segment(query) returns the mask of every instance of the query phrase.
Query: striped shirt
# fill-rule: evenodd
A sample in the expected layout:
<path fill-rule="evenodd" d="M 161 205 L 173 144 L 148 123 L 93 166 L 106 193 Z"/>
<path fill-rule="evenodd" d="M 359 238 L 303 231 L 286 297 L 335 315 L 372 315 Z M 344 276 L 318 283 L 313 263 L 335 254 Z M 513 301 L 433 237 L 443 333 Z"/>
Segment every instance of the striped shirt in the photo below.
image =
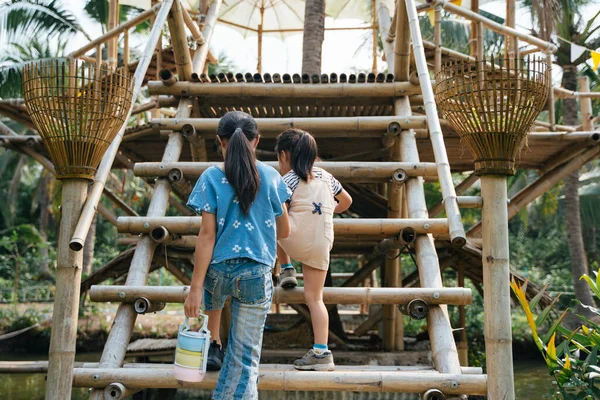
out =
<path fill-rule="evenodd" d="M 321 168 L 317 167 L 313 167 L 312 171 L 313 175 L 316 179 L 326 179 L 330 185 L 334 197 L 338 195 L 342 192 L 343 188 L 340 182 L 336 179 L 329 173 Z M 292 170 L 283 176 L 283 180 L 292 193 L 293 194 L 297 188 L 300 181 L 300 177 Z"/>

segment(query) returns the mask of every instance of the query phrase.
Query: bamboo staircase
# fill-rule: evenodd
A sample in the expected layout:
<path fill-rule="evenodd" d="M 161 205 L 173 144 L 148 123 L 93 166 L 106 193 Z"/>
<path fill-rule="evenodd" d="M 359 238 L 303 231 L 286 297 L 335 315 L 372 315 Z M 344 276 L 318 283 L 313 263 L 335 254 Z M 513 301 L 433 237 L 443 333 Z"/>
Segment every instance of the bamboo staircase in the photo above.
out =
<path fill-rule="evenodd" d="M 194 384 L 177 381 L 169 364 L 123 364 L 127 347 L 138 314 L 158 309 L 158 303 L 183 303 L 189 287 L 147 287 L 147 278 L 154 253 L 158 245 L 179 241 L 199 232 L 201 216 L 166 216 L 171 190 L 185 198 L 199 175 L 213 163 L 208 162 L 206 140 L 212 140 L 219 117 L 228 110 L 237 109 L 250 112 L 256 117 L 263 139 L 269 142 L 280 131 L 292 126 L 310 131 L 318 141 L 327 139 L 341 145 L 365 135 L 380 137 L 389 151 L 389 162 L 326 162 L 319 164 L 342 182 L 387 183 L 388 219 L 352 218 L 334 219 L 335 240 L 381 240 L 375 252 L 385 253 L 385 288 L 325 287 L 324 299 L 327 304 L 384 304 L 384 348 L 390 351 L 403 350 L 403 327 L 398 305 L 410 311 L 413 304 L 423 305 L 427 319 L 434 368 L 428 369 L 406 367 L 344 366 L 329 373 L 296 371 L 288 365 L 266 365 L 261 367 L 259 390 L 310 390 L 427 393 L 423 398 L 438 399 L 468 394 L 485 395 L 487 378 L 480 370 L 461 367 L 446 306 L 471 304 L 471 290 L 463 288 L 444 288 L 434 239 L 450 240 L 455 247 L 465 245 L 466 238 L 458 207 L 470 199 L 456 196 L 426 65 L 418 60 L 424 55 L 414 3 L 407 0 L 405 16 L 410 23 L 420 86 L 410 80 L 408 73 L 409 48 L 407 44 L 396 44 L 396 52 L 407 66 L 396 76 L 372 75 L 352 77 L 336 76 L 223 75 L 212 80 L 201 75 L 218 10 L 210 9 L 204 33 L 205 42 L 190 59 L 184 36 L 173 33 L 184 26 L 176 15 L 168 20 L 178 67 L 178 82 L 166 73 L 162 81 L 148 82 L 149 92 L 163 101 L 178 102 L 176 117 L 169 119 L 157 119 L 152 122 L 169 138 L 161 162 L 135 164 L 134 172 L 138 177 L 155 178 L 154 190 L 146 217 L 131 216 L 117 218 L 118 232 L 140 235 L 125 284 L 121 286 L 92 286 L 90 300 L 121 302 L 99 364 L 93 367 L 74 368 L 74 386 L 94 388 L 91 399 L 121 399 L 145 388 L 212 388 L 216 383 L 217 373 L 209 373 L 203 382 Z M 414 246 L 421 288 L 401 288 L 399 251 L 405 245 Z M 439 180 L 444 202 L 446 218 L 430 218 L 425 203 L 424 180 Z M 420 162 L 414 129 L 427 127 L 436 162 Z M 303 288 L 288 291 L 275 290 L 273 303 L 303 304 Z M 427 117 L 412 115 L 410 98 L 414 95 L 423 95 Z M 180 162 L 185 142 L 190 146 L 194 162 Z M 408 29 L 408 24 L 398 24 L 399 29 Z M 393 110 L 392 115 L 384 115 L 387 108 Z"/>

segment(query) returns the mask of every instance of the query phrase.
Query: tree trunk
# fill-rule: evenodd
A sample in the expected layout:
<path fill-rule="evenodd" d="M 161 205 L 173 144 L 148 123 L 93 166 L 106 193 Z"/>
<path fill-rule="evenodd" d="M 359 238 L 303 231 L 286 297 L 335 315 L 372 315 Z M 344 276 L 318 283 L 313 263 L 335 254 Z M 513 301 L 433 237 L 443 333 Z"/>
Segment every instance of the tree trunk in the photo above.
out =
<path fill-rule="evenodd" d="M 589 274 L 588 265 L 584 245 L 581 224 L 580 204 L 578 192 L 579 184 L 579 171 L 577 170 L 565 178 L 565 209 L 567 237 L 569 249 L 574 289 L 577 300 L 586 305 L 595 305 L 591 290 L 585 281 L 579 278 L 584 274 Z M 563 106 L 564 110 L 563 119 L 564 124 L 571 125 L 578 125 L 578 105 L 576 99 L 563 99 Z M 568 90 L 577 90 L 577 70 L 575 65 L 565 65 L 563 69 L 562 86 Z M 589 317 L 594 314 L 579 305 L 577 311 L 582 315 Z"/>
<path fill-rule="evenodd" d="M 305 5 L 304 31 L 303 40 L 302 74 L 315 74 L 321 74 L 321 63 L 322 47 L 324 39 L 325 25 L 325 0 L 306 0 Z"/>
<path fill-rule="evenodd" d="M 22 176 L 23 170 L 26 164 L 26 157 L 23 155 L 19 155 L 14 173 L 9 187 L 7 203 L 9 210 L 7 225 L 8 227 L 12 227 L 14 222 L 14 217 L 17 213 L 17 209 L 16 205 L 18 204 L 17 197 L 19 184 Z"/>
<path fill-rule="evenodd" d="M 90 226 L 90 228 L 84 244 L 83 253 L 83 261 L 82 272 L 85 276 L 89 276 L 92 272 L 92 268 L 93 264 L 95 243 L 97 220 L 97 215 L 96 213 Z"/>
<path fill-rule="evenodd" d="M 39 251 L 40 255 L 40 263 L 39 280 L 45 280 L 52 281 L 53 279 L 49 264 L 48 239 L 48 231 L 50 214 L 51 200 L 49 190 L 49 186 L 53 178 L 53 176 L 49 173 L 45 173 L 40 182 L 39 203 L 40 212 L 39 229 L 40 235 L 44 241 L 44 245 L 40 247 Z"/>

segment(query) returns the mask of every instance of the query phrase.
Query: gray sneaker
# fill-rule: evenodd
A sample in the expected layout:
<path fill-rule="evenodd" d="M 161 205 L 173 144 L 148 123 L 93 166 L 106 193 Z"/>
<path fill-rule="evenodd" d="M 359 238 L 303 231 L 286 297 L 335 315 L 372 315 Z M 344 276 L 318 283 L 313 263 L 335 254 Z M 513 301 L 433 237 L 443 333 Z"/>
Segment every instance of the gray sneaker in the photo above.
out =
<path fill-rule="evenodd" d="M 329 350 L 325 352 L 321 355 L 316 354 L 313 349 L 310 349 L 302 358 L 295 361 L 293 367 L 298 370 L 317 371 L 333 371 L 335 368 L 335 366 L 332 354 Z"/>
<path fill-rule="evenodd" d="M 279 277 L 279 285 L 284 289 L 292 289 L 297 286 L 296 271 L 294 268 L 287 268 L 282 270 L 281 271 Z"/>

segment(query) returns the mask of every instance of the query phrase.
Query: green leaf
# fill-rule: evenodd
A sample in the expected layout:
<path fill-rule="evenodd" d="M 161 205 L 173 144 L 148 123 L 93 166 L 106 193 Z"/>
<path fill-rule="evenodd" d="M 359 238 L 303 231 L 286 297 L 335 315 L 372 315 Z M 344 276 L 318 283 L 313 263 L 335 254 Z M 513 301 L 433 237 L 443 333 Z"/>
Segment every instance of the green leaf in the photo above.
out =
<path fill-rule="evenodd" d="M 562 321 L 566 315 L 566 314 L 568 310 L 565 310 L 561 315 L 550 327 L 547 332 L 543 337 L 542 340 L 546 343 L 550 339 L 551 335 L 554 335 L 556 331 L 558 326 Z"/>
<path fill-rule="evenodd" d="M 557 296 L 551 303 L 551 304 L 547 306 L 537 318 L 535 322 L 537 326 L 539 326 L 543 324 L 547 318 L 560 297 L 561 296 Z"/>
<path fill-rule="evenodd" d="M 533 310 L 536 308 L 539 302 L 545 293 L 545 292 L 549 285 L 549 283 L 547 283 L 536 295 L 529 303 L 530 308 Z"/>
<path fill-rule="evenodd" d="M 589 276 L 584 274 L 580 277 L 580 281 L 582 279 L 586 280 L 586 281 L 590 287 L 590 288 L 599 299 L 600 297 L 600 288 L 596 285 L 595 281 L 590 278 Z"/>
<path fill-rule="evenodd" d="M 554 369 L 558 367 L 557 357 L 556 355 L 555 338 L 555 334 L 553 334 L 548 343 L 546 351 L 547 353 L 549 363 L 549 367 Z"/>

